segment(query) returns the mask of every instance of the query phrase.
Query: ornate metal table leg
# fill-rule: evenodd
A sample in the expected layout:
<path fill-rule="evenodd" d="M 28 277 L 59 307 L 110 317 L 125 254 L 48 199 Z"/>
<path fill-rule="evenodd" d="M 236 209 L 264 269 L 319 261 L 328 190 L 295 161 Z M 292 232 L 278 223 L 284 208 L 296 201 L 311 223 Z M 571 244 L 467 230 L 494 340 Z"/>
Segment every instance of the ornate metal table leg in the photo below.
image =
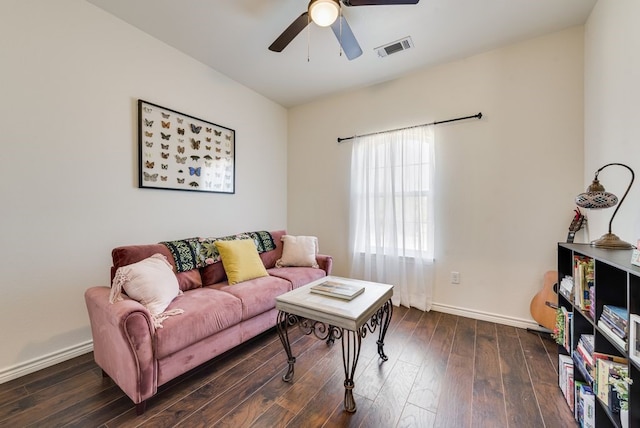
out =
<path fill-rule="evenodd" d="M 360 330 L 356 331 L 346 330 L 342 330 L 342 348 L 345 376 L 344 387 L 345 385 L 344 407 L 346 411 L 352 413 L 356 411 L 356 404 L 353 395 L 354 382 L 353 379 L 355 373 L 360 351 L 362 334 Z"/>
<path fill-rule="evenodd" d="M 383 361 L 387 361 L 389 359 L 384 352 L 384 339 L 389 325 L 391 320 L 393 310 L 393 306 L 390 299 L 378 310 L 377 315 L 381 323 L 380 327 L 379 336 L 377 343 L 378 347 L 378 352 Z"/>
<path fill-rule="evenodd" d="M 292 379 L 294 372 L 294 365 L 296 360 L 292 353 L 288 336 L 288 325 L 296 324 L 298 320 L 296 316 L 279 310 L 277 318 L 277 331 L 288 358 L 288 369 L 286 374 L 282 376 L 283 381 L 288 382 Z"/>
<path fill-rule="evenodd" d="M 334 326 L 329 325 L 328 332 L 328 336 L 326 340 L 326 344 L 328 345 L 332 345 L 333 344 L 335 340 L 334 333 Z"/>

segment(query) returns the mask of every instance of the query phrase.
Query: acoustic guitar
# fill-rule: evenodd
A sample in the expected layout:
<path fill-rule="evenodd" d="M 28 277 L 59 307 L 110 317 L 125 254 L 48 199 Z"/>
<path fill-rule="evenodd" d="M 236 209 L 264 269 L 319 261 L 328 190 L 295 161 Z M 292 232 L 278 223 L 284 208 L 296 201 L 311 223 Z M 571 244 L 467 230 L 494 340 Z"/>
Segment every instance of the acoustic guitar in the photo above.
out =
<path fill-rule="evenodd" d="M 535 295 L 530 304 L 530 312 L 534 320 L 540 325 L 549 330 L 553 331 L 556 322 L 558 271 L 549 271 L 544 274 L 543 285 L 542 289 Z M 576 232 L 583 228 L 586 221 L 584 216 L 579 209 L 575 209 L 573 218 L 569 227 L 569 231 L 566 242 L 573 243 Z"/>

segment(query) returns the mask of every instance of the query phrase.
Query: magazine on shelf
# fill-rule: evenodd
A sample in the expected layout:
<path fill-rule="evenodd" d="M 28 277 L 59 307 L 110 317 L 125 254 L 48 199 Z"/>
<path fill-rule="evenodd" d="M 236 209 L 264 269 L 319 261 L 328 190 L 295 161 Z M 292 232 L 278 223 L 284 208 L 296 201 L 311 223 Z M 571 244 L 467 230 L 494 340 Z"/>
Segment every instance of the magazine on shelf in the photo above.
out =
<path fill-rule="evenodd" d="M 364 286 L 350 284 L 329 280 L 311 287 L 310 290 L 313 293 L 339 298 L 346 300 L 351 300 L 364 292 L 365 288 Z"/>

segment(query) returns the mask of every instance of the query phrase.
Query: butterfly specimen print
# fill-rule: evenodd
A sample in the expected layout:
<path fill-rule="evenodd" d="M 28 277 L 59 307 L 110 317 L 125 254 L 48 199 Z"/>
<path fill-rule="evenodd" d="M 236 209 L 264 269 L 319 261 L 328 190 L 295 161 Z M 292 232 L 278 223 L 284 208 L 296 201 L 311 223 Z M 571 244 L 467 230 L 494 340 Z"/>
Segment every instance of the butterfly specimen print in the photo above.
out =
<path fill-rule="evenodd" d="M 152 174 L 146 172 L 143 173 L 144 177 L 144 181 L 149 181 L 156 182 L 159 174 L 158 173 Z"/>
<path fill-rule="evenodd" d="M 138 99 L 138 147 L 140 159 L 138 162 L 140 187 L 158 188 L 205 192 L 235 193 L 235 130 Z"/>

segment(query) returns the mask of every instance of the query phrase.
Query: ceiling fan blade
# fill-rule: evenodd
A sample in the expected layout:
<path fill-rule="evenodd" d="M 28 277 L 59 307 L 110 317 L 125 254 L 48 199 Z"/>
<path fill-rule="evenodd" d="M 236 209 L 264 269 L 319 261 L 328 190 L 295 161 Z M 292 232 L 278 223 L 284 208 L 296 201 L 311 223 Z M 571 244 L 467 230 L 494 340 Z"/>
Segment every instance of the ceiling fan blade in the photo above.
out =
<path fill-rule="evenodd" d="M 417 4 L 420 0 L 342 0 L 342 3 L 346 6 L 357 6 L 378 5 L 390 5 L 413 4 Z"/>
<path fill-rule="evenodd" d="M 305 11 L 287 27 L 281 35 L 269 46 L 269 50 L 276 52 L 281 52 L 303 29 L 307 26 L 309 21 L 308 17 L 308 13 L 309 12 Z"/>
<path fill-rule="evenodd" d="M 348 59 L 352 60 L 358 57 L 362 54 L 362 50 L 357 41 L 351 29 L 344 16 L 340 16 L 331 26 L 333 31 Z"/>

